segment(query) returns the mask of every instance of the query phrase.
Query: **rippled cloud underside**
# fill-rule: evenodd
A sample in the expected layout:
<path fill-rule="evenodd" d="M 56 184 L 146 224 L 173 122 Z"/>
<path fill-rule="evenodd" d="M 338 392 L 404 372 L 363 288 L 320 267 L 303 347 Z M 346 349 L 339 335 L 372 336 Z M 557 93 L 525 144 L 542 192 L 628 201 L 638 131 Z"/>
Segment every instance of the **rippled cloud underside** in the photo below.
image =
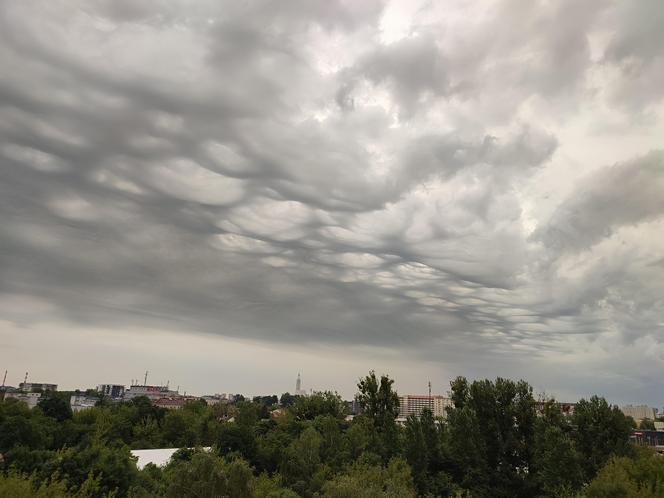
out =
<path fill-rule="evenodd" d="M 329 1 L 170 2 L 168 1 L 3 2 L 0 12 L 0 319 L 0 345 L 12 346 L 19 331 L 56 323 L 84 329 L 146 329 L 256 341 L 269 345 L 361 350 L 370 369 L 373 349 L 402 354 L 405 362 L 438 362 L 468 376 L 507 372 L 574 395 L 601 388 L 620 399 L 643 397 L 658 384 L 664 362 L 664 25 L 664 3 L 657 1 L 535 1 L 527 0 L 425 2 Z M 94 356 L 95 336 L 82 336 Z M 30 352 L 14 348 L 19 365 Z"/>

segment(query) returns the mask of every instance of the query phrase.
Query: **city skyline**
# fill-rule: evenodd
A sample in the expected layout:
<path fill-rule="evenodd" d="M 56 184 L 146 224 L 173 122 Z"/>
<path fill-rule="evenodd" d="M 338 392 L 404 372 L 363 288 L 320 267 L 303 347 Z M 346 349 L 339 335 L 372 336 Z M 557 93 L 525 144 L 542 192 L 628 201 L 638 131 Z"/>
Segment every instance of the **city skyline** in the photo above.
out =
<path fill-rule="evenodd" d="M 210 392 L 215 386 L 246 393 L 276 392 L 302 370 L 305 388 L 340 390 L 345 397 L 368 370 L 390 374 L 400 392 L 425 392 L 429 379 L 442 391 L 454 377 L 523 379 L 564 401 L 598 394 L 618 404 L 634 403 L 658 406 L 664 350 L 664 2 L 477 0 L 226 2 L 43 1 L 0 4 L 0 312 L 0 369 L 8 369 L 14 382 L 27 371 L 36 380 L 70 386 L 89 377 L 92 384 L 140 378 L 145 370 L 188 391 Z"/>
<path fill-rule="evenodd" d="M 137 387 L 159 387 L 164 389 L 162 396 L 168 396 L 177 393 L 181 396 L 199 396 L 242 395 L 248 398 L 272 395 L 279 396 L 286 393 L 293 395 L 306 395 L 328 391 L 340 394 L 344 400 L 352 401 L 358 392 L 356 384 L 353 388 L 331 388 L 321 389 L 314 387 L 306 387 L 302 382 L 301 372 L 298 372 L 290 388 L 268 391 L 244 392 L 218 388 L 204 391 L 194 389 L 187 391 L 179 385 L 171 384 L 170 380 L 157 382 L 145 380 L 150 380 L 146 370 L 142 382 L 140 377 L 132 378 L 128 384 L 116 384 L 103 382 L 98 384 L 70 386 L 64 387 L 57 383 L 49 384 L 54 390 L 65 391 L 79 391 L 84 392 L 89 389 L 100 391 L 101 386 L 122 386 L 122 388 Z M 420 399 L 430 398 L 434 400 L 442 400 L 446 402 L 438 401 L 434 413 L 442 413 L 443 407 L 451 403 L 449 383 L 442 389 L 432 389 L 432 384 L 429 379 L 426 383 L 426 389 L 405 390 L 395 389 L 400 398 L 406 400 L 402 411 L 409 413 L 413 411 L 413 407 L 408 408 L 409 402 L 418 408 L 428 404 Z M 624 411 L 634 409 L 636 414 L 648 408 L 655 408 L 655 414 L 664 403 L 617 402 L 608 398 L 609 403 L 619 406 Z M 41 379 L 33 380 L 27 371 L 22 379 L 29 384 L 45 384 Z M 551 399 L 552 393 L 545 390 L 538 391 L 534 388 L 534 396 L 539 399 L 541 395 L 547 399 Z M 554 400 L 561 403 L 576 403 L 580 399 L 562 399 L 553 395 Z M 6 381 L 1 387 L 16 388 L 21 388 L 24 382 L 13 384 Z M 12 379 L 5 372 L 6 378 Z M 633 417 L 639 420 L 643 417 Z M 140 395 L 140 393 L 129 397 Z M 656 417 L 645 417 L 653 419 Z"/>

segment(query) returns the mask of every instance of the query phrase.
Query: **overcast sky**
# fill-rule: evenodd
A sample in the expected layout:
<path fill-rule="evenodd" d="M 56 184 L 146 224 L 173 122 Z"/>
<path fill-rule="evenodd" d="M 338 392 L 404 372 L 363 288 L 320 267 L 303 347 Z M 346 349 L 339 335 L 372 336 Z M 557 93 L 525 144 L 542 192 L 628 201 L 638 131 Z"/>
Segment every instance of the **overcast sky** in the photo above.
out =
<path fill-rule="evenodd" d="M 190 392 L 280 393 L 292 389 L 299 370 L 306 389 L 334 389 L 350 398 L 358 378 L 372 368 L 395 377 L 400 392 L 424 393 L 429 379 L 435 392 L 445 392 L 453 376 L 525 378 L 539 390 L 569 401 L 598 392 L 614 402 L 642 402 L 663 406 L 664 345 L 664 4 L 661 0 L 587 1 L 481 0 L 379 2 L 362 0 L 196 1 L 46 1 L 0 3 L 0 368 L 9 370 L 8 384 L 18 385 L 27 369 L 32 381 L 51 381 L 72 389 L 104 382 L 127 383 L 149 371 L 149 383 L 167 382 Z"/>

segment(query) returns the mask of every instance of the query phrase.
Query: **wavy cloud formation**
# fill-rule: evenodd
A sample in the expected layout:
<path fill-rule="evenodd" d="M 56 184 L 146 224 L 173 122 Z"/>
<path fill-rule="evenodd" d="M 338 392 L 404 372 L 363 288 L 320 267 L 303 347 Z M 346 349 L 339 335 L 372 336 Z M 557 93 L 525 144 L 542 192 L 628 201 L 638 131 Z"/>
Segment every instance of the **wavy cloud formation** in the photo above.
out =
<path fill-rule="evenodd" d="M 403 353 L 405 362 L 437 362 L 453 373 L 523 376 L 570 397 L 601 389 L 618 399 L 650 401 L 657 370 L 639 370 L 638 356 L 618 351 L 648 342 L 654 364 L 664 364 L 664 155 L 662 151 L 664 67 L 660 2 L 546 2 L 518 1 L 422 3 L 328 1 L 242 2 L 99 2 L 4 3 L 0 10 L 0 307 L 8 345 L 15 326 L 28 328 L 60 323 L 125 330 L 137 327 L 260 341 L 275 346 L 360 348 L 369 366 L 381 354 Z M 619 371 L 622 379 L 598 383 L 598 373 Z M 576 365 L 573 380 L 561 365 Z"/>

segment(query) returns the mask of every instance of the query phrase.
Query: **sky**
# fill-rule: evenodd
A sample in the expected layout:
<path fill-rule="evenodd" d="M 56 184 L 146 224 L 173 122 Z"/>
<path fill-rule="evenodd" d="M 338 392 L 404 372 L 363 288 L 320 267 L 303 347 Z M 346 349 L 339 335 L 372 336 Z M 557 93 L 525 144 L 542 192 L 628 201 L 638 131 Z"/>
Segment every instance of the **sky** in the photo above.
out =
<path fill-rule="evenodd" d="M 446 392 L 453 377 L 526 379 L 539 392 L 571 401 L 597 393 L 616 403 L 664 404 L 660 383 L 664 366 L 664 29 L 664 3 L 659 0 L 449 0 L 441 1 L 275 0 L 221 1 L 46 0 L 0 3 L 0 370 L 8 369 L 7 384 L 17 385 L 28 370 L 30 379 L 75 388 L 147 378 L 193 393 L 240 392 L 251 395 L 293 391 L 299 371 L 306 390 L 334 389 L 350 399 L 358 379 L 372 369 L 395 378 L 400 393 Z"/>

